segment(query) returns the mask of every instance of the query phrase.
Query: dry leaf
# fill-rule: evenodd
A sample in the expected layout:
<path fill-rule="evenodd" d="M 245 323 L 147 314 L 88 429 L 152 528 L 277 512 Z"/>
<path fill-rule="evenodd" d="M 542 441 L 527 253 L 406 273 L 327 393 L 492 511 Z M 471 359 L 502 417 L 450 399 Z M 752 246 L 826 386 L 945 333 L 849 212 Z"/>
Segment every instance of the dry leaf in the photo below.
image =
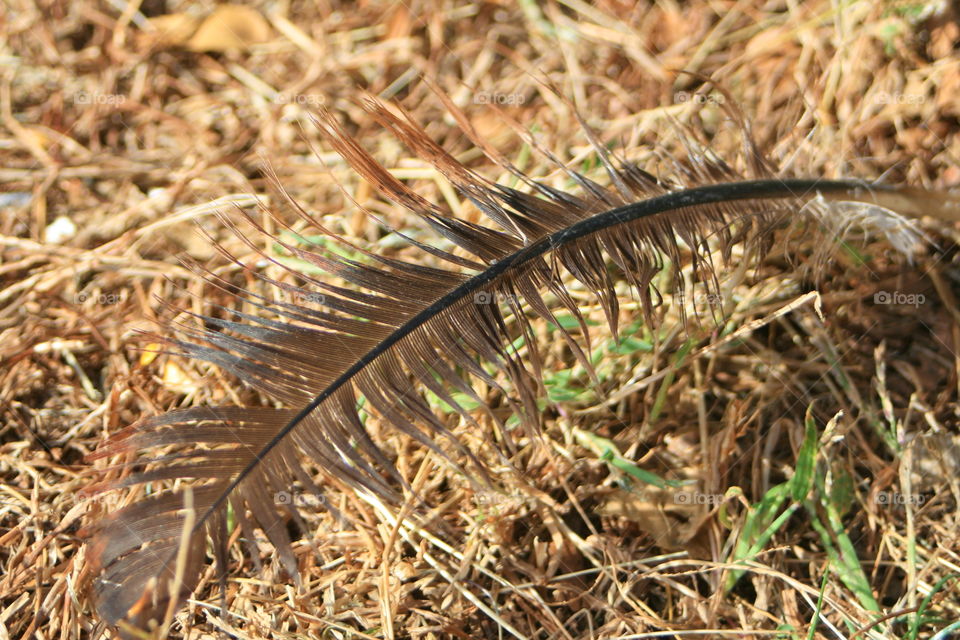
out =
<path fill-rule="evenodd" d="M 139 364 L 142 366 L 146 366 L 153 362 L 159 353 L 162 347 L 159 343 L 154 342 L 149 344 L 145 347 L 145 351 L 140 355 Z"/>
<path fill-rule="evenodd" d="M 261 14 L 252 8 L 238 5 L 222 5 L 206 18 L 186 44 L 187 48 L 194 51 L 224 51 L 234 49 L 246 49 L 255 44 L 267 41 L 271 34 L 269 26 Z"/>
<path fill-rule="evenodd" d="M 149 20 L 150 24 L 156 29 L 156 33 L 151 35 L 154 44 L 161 47 L 172 47 L 182 45 L 195 33 L 200 23 L 198 18 L 181 13 L 158 16 Z"/>
<path fill-rule="evenodd" d="M 169 361 L 163 365 L 163 384 L 169 390 L 178 393 L 191 393 L 197 391 L 197 385 L 175 362 Z"/>

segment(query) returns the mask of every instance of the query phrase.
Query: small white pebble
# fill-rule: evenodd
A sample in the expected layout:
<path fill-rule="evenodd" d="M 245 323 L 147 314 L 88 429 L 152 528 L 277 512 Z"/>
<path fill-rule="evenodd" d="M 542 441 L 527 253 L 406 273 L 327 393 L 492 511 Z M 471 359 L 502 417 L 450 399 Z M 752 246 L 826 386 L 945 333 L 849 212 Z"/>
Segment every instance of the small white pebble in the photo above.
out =
<path fill-rule="evenodd" d="M 172 200 L 171 195 L 168 189 L 160 187 L 153 187 L 147 191 L 147 198 L 151 200 L 155 200 L 161 203 L 165 206 L 169 206 Z"/>
<path fill-rule="evenodd" d="M 73 221 L 64 216 L 60 216 L 47 226 L 44 233 L 46 243 L 59 244 L 73 237 L 77 233 L 77 228 Z"/>

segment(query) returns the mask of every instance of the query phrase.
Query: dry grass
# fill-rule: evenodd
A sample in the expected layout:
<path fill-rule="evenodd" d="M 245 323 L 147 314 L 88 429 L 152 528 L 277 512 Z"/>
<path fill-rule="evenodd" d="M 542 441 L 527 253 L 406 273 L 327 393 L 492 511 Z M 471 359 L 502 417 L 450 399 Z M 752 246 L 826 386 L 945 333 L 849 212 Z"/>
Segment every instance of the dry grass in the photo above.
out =
<path fill-rule="evenodd" d="M 90 638 L 97 623 L 84 587 L 81 524 L 137 496 L 80 497 L 93 478 L 83 458 L 111 432 L 174 406 L 263 400 L 205 365 L 143 355 L 136 329 L 171 320 L 160 301 L 202 312 L 209 302 L 232 304 L 177 261 L 183 255 L 239 278 L 194 229 L 194 221 L 241 255 L 246 251 L 212 216 L 220 204 L 269 194 L 261 162 L 267 158 L 290 193 L 339 232 L 381 252 L 401 252 L 343 197 L 339 187 L 399 228 L 421 233 L 345 168 L 308 121 L 311 108 L 320 104 L 344 116 L 356 138 L 428 197 L 467 217 L 477 215 L 442 180 L 376 126 L 357 105 L 362 90 L 402 102 L 438 142 L 492 177 L 503 178 L 468 147 L 420 76 L 429 75 L 464 108 L 492 145 L 533 175 L 570 189 L 561 172 L 528 147 L 484 101 L 494 101 L 560 159 L 601 179 L 570 103 L 600 135 L 642 163 L 653 158 L 653 145 L 677 153 L 671 122 L 688 122 L 708 132 L 721 156 L 734 152 L 710 104 L 694 119 L 695 80 L 671 71 L 684 68 L 716 77 L 749 115 L 760 142 L 813 175 L 864 177 L 941 188 L 959 183 L 960 61 L 956 12 L 923 13 L 937 3 L 827 3 L 698 2 L 683 10 L 670 2 L 426 3 L 256 3 L 270 25 L 270 38 L 245 50 L 220 53 L 161 47 L 143 28 L 140 12 L 122 2 L 11 2 L 3 23 L 0 80 L 0 554 L 0 638 Z M 960 570 L 960 447 L 957 404 L 960 366 L 955 229 L 930 229 L 936 240 L 911 266 L 880 242 L 839 252 L 814 283 L 793 266 L 811 256 L 801 237 L 754 272 L 734 269 L 722 292 L 723 326 L 711 322 L 700 300 L 667 300 L 659 330 L 636 326 L 630 342 L 616 346 L 601 324 L 593 328 L 601 385 L 594 389 L 562 343 L 549 350 L 548 453 L 531 445 L 516 457 L 523 476 L 502 474 L 502 492 L 475 496 L 447 466 L 369 418 L 374 438 L 396 454 L 400 471 L 431 500 L 444 539 L 435 538 L 382 506 L 331 486 L 350 528 L 309 507 L 297 548 L 304 584 L 297 590 L 261 545 L 262 572 L 235 545 L 222 618 L 212 571 L 169 637 L 207 638 L 222 630 L 240 638 L 365 638 L 926 637 L 960 618 L 960 580 L 937 583 Z M 816 486 L 803 500 L 774 505 L 770 492 L 814 458 Z M 749 525 L 794 509 L 748 560 L 736 554 L 751 538 Z M 630 476 L 638 467 L 690 485 L 659 490 Z M 180 3 L 144 0 L 139 10 L 150 15 L 181 10 Z M 877 292 L 897 292 L 923 304 L 875 305 Z M 486 451 L 484 436 L 452 424 L 477 451 Z M 817 447 L 803 449 L 808 418 L 817 429 Z M 681 325 L 679 307 L 705 320 Z M 200 2 L 188 11 L 203 16 L 214 4 Z M 737 568 L 747 574 L 727 590 Z"/>

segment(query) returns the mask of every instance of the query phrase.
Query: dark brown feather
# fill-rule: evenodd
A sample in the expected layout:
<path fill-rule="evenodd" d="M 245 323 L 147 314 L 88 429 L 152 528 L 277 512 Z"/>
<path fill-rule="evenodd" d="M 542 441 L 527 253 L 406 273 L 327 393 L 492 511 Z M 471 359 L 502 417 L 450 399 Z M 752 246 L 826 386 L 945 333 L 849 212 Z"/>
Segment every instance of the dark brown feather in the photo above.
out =
<path fill-rule="evenodd" d="M 180 550 L 185 517 L 183 491 L 172 490 L 145 498 L 95 524 L 87 556 L 95 579 L 95 598 L 100 615 L 111 625 L 123 621 L 142 628 L 162 619 L 171 601 L 180 602 L 195 586 L 205 561 L 205 539 L 212 536 L 217 561 L 225 559 L 227 504 L 247 535 L 255 524 L 265 532 L 291 576 L 298 573 L 288 534 L 274 497 L 296 480 L 310 481 L 298 458 L 305 455 L 341 481 L 392 502 L 408 487 L 366 431 L 357 412 L 358 397 L 397 429 L 447 457 L 444 441 L 466 457 L 471 477 L 483 478 L 483 469 L 411 386 L 411 380 L 435 394 L 473 425 L 477 418 L 455 401 L 452 391 L 462 392 L 484 407 L 469 381 L 471 376 L 500 391 L 530 435 L 539 429 L 538 397 L 542 394 L 541 365 L 528 312 L 552 321 L 560 308 L 579 320 L 581 338 L 563 330 L 564 339 L 589 371 L 589 329 L 565 284 L 572 277 L 596 296 L 615 334 L 619 312 L 617 282 L 629 283 L 650 323 L 658 295 L 650 282 L 667 265 L 691 264 L 696 280 L 710 287 L 716 280 L 715 250 L 724 261 L 735 244 L 743 243 L 755 254 L 766 250 L 776 226 L 807 213 L 821 222 L 829 218 L 829 206 L 808 206 L 819 198 L 895 205 L 910 215 L 941 209 L 948 218 L 957 207 L 917 190 L 873 186 L 857 181 L 800 180 L 778 176 L 745 134 L 745 175 L 691 146 L 690 156 L 667 181 L 613 158 L 592 133 L 587 133 L 611 180 L 612 190 L 571 172 L 586 196 L 564 193 L 531 180 L 485 143 L 448 99 L 443 100 L 473 143 L 524 182 L 532 193 L 492 183 L 457 162 L 408 117 L 372 100 L 366 105 L 377 121 L 432 164 L 500 230 L 453 218 L 394 178 L 325 112 L 315 120 L 328 139 L 358 173 L 461 250 L 459 254 L 420 244 L 421 248 L 454 267 L 449 270 L 386 258 L 350 245 L 372 260 L 369 264 L 301 248 L 273 238 L 292 255 L 357 288 L 352 290 L 300 273 L 303 288 L 255 274 L 268 285 L 320 304 L 304 305 L 274 300 L 250 291 L 239 292 L 264 315 L 235 313 L 235 319 L 203 318 L 206 329 L 182 327 L 181 338 L 166 338 L 166 344 L 187 356 L 214 363 L 283 404 L 284 408 L 194 408 L 150 418 L 114 436 L 92 457 L 96 459 L 178 446 L 178 453 L 153 459 L 138 457 L 136 465 L 152 463 L 106 488 L 190 478 L 195 520 L 186 550 Z M 478 362 L 494 363 L 511 383 L 508 390 Z M 179 589 L 171 587 L 179 552 L 186 561 Z M 523 335 L 527 349 L 516 353 L 507 346 Z M 489 417 L 506 437 L 510 432 L 489 409 Z"/>

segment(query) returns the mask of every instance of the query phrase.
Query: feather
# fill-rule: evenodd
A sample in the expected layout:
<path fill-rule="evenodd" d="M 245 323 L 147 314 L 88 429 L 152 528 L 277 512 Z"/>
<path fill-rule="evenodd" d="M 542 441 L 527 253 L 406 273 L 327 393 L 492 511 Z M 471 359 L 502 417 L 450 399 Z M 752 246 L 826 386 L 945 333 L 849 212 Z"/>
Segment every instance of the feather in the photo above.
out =
<path fill-rule="evenodd" d="M 957 200 L 917 189 L 888 187 L 855 180 L 806 179 L 779 175 L 755 147 L 738 113 L 728 110 L 744 132 L 745 174 L 695 147 L 667 181 L 613 156 L 587 132 L 613 186 L 610 190 L 572 171 L 585 196 L 565 193 L 531 180 L 488 145 L 449 100 L 443 100 L 470 140 L 528 187 L 526 191 L 490 182 L 456 161 L 405 114 L 373 100 L 365 105 L 377 121 L 429 162 L 498 228 L 456 219 L 397 180 L 346 133 L 330 113 L 321 113 L 316 122 L 332 145 L 359 174 L 457 248 L 449 251 L 411 240 L 448 269 L 384 257 L 349 244 L 365 261 L 310 250 L 272 237 L 293 256 L 352 286 L 345 287 L 299 272 L 301 287 L 254 274 L 286 295 L 274 300 L 247 290 L 239 293 L 263 314 L 234 313 L 234 319 L 202 317 L 202 329 L 181 327 L 181 336 L 164 340 L 183 355 L 216 364 L 280 403 L 284 408 L 190 408 L 149 418 L 112 436 L 90 459 L 136 454 L 125 478 L 93 487 L 101 490 L 177 480 L 176 487 L 142 499 L 89 527 L 88 559 L 96 607 L 106 623 L 148 628 L 168 616 L 195 588 L 206 561 L 206 539 L 212 538 L 214 556 L 222 572 L 226 555 L 228 505 L 248 537 L 254 525 L 264 531 L 287 571 L 295 578 L 297 568 L 285 522 L 274 498 L 296 479 L 313 486 L 299 459 L 305 455 L 333 478 L 392 503 L 411 489 L 367 432 L 358 414 L 358 398 L 395 428 L 451 460 L 450 447 L 463 455 L 476 482 L 486 482 L 484 466 L 463 446 L 410 383 L 435 394 L 471 425 L 478 419 L 454 399 L 454 390 L 471 398 L 496 426 L 509 452 L 512 433 L 473 390 L 476 379 L 499 392 L 530 436 L 538 436 L 542 368 L 530 316 L 554 321 L 559 309 L 576 317 L 582 338 L 561 330 L 574 355 L 590 370 L 588 326 L 565 283 L 576 279 L 597 298 L 615 335 L 619 329 L 618 282 L 629 283 L 650 323 L 660 296 L 650 283 L 661 270 L 689 262 L 696 280 L 712 287 L 718 277 L 714 256 L 726 261 L 737 243 L 758 256 L 769 248 L 775 227 L 805 217 L 828 229 L 841 230 L 858 216 L 904 247 L 916 238 L 912 225 L 895 213 L 959 220 Z M 293 208 L 336 242 L 349 243 L 314 220 L 290 198 Z M 491 375 L 481 362 L 494 365 L 503 375 Z M 510 348 L 519 336 L 525 338 L 525 349 Z M 228 287 L 207 273 L 213 285 Z"/>

